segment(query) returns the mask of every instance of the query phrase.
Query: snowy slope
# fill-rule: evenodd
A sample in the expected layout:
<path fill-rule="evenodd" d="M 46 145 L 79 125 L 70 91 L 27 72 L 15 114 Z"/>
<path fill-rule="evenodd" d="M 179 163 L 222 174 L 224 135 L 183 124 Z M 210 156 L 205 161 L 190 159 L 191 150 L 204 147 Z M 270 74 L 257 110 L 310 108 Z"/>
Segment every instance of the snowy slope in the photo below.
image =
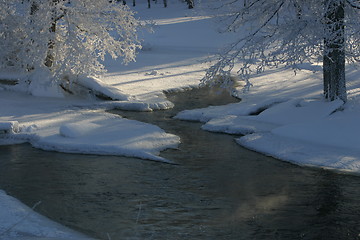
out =
<path fill-rule="evenodd" d="M 119 88 L 125 93 L 134 95 L 140 100 L 155 103 L 164 99 L 163 90 L 168 90 L 183 89 L 189 87 L 197 87 L 200 81 L 209 65 L 206 61 L 237 36 L 234 34 L 226 34 L 225 37 L 217 32 L 216 19 L 206 15 L 196 8 L 192 10 L 187 9 L 187 5 L 176 0 L 172 0 L 169 4 L 168 8 L 163 8 L 162 4 L 153 4 L 152 9 L 147 9 L 147 4 L 139 4 L 133 9 L 138 12 L 138 16 L 145 21 L 151 21 L 153 25 L 152 28 L 154 32 L 143 30 L 140 35 L 143 40 L 143 48 L 139 53 L 135 62 L 130 63 L 125 66 L 119 66 L 119 62 L 109 60 L 107 64 L 108 73 L 105 75 L 104 79 L 107 83 Z"/>

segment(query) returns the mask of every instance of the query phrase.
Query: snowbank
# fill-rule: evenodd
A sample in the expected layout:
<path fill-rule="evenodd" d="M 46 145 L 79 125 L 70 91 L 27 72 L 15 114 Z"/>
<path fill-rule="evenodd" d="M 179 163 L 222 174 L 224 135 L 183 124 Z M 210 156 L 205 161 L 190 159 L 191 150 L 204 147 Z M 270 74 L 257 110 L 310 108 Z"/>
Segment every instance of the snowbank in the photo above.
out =
<path fill-rule="evenodd" d="M 254 87 L 249 93 L 240 93 L 243 100 L 239 103 L 201 109 L 187 110 L 179 113 L 176 118 L 186 120 L 194 120 L 204 122 L 203 129 L 209 131 L 246 135 L 236 139 L 237 143 L 250 149 L 281 159 L 302 165 L 307 165 L 339 170 L 354 173 L 360 173 L 360 128 L 356 121 L 360 118 L 360 112 L 357 106 L 359 97 L 359 86 L 358 82 L 360 74 L 354 74 L 354 69 L 349 67 L 350 77 L 348 86 L 351 86 L 348 92 L 351 97 L 345 105 L 339 100 L 328 102 L 319 97 L 321 93 L 321 80 L 317 81 L 318 86 L 309 84 L 314 78 L 304 78 L 309 72 L 300 73 L 299 80 L 289 81 L 290 74 L 287 78 L 281 78 L 286 71 L 280 72 L 270 72 L 266 75 L 255 78 Z M 268 84 L 270 78 L 277 81 L 276 85 Z"/>
<path fill-rule="evenodd" d="M 127 156 L 165 162 L 171 162 L 158 156 L 161 151 L 167 148 L 176 148 L 180 141 L 179 137 L 166 133 L 161 129 L 156 126 L 149 124 L 122 118 L 119 116 L 107 113 L 102 110 L 94 110 L 82 109 L 72 110 L 70 109 L 65 111 L 51 112 L 44 112 L 40 115 L 35 115 L 23 117 L 19 117 L 20 121 L 17 132 L 5 133 L 1 135 L 2 140 L 2 144 L 17 142 L 29 142 L 35 147 L 46 150 L 73 153 Z M 12 122 L 0 122 L 0 126 L 10 127 Z"/>
<path fill-rule="evenodd" d="M 269 132 L 253 134 L 236 139 L 238 143 L 251 149 L 282 159 L 301 164 L 345 171 L 360 174 L 360 125 L 357 123 L 360 116 L 360 112 L 353 112 L 345 108 L 345 110 L 337 112 L 326 118 L 305 122 L 301 122 L 285 125 L 274 129 Z"/>
<path fill-rule="evenodd" d="M 119 89 L 105 83 L 100 79 L 98 78 L 92 77 L 86 76 L 88 77 L 82 77 L 78 78 L 77 83 L 77 84 L 90 90 L 94 92 L 93 94 L 99 97 L 108 98 L 114 100 L 129 101 L 135 98 L 124 93 Z"/>
<path fill-rule="evenodd" d="M 7 195 L 4 191 L 0 191 L 0 239 L 4 239 L 9 240 L 14 239 L 18 240 L 45 239 L 72 239 L 81 240 L 92 239 L 69 229 L 48 219 L 47 218 L 36 213 L 30 208 L 26 206 L 16 199 Z"/>
<path fill-rule="evenodd" d="M 14 133 L 19 132 L 19 123 L 16 121 L 9 121 L 5 122 L 0 122 L 0 132 L 5 133 Z"/>
<path fill-rule="evenodd" d="M 222 115 L 231 115 L 240 116 L 251 115 L 262 109 L 265 109 L 277 103 L 284 102 L 289 99 L 274 98 L 276 99 L 271 99 L 263 101 L 246 104 L 244 104 L 244 101 L 238 103 L 234 103 L 223 106 L 212 106 L 205 108 L 194 110 L 186 110 L 179 113 L 174 118 L 194 121 L 207 122 L 212 119 L 218 117 Z"/>
<path fill-rule="evenodd" d="M 235 134 L 247 134 L 257 132 L 269 131 L 280 126 L 290 124 L 307 122 L 310 121 L 324 118 L 342 106 L 343 102 L 341 101 L 328 102 L 311 100 L 292 99 L 284 102 L 272 105 L 267 109 L 257 115 L 250 116 L 232 115 L 221 114 L 220 117 L 215 117 L 208 121 L 203 127 L 205 130 L 217 132 L 223 132 Z"/>
<path fill-rule="evenodd" d="M 82 110 L 77 112 L 69 111 L 58 113 L 62 116 L 56 115 L 50 117 L 39 126 L 36 135 L 32 136 L 30 141 L 33 146 L 46 150 L 73 153 L 111 155 L 118 155 L 152 160 L 166 162 L 170 163 L 171 161 L 158 156 L 161 150 L 168 148 L 176 148 L 180 141 L 179 137 L 166 133 L 161 129 L 154 125 L 126 119 L 99 111 L 92 111 Z M 48 126 L 48 121 L 56 121 L 56 128 L 51 122 Z M 20 135 L 24 138 L 24 132 Z"/>
<path fill-rule="evenodd" d="M 264 132 L 262 133 L 255 133 L 236 139 L 237 143 L 245 147 L 258 152 L 280 159 L 291 162 L 295 164 L 316 167 L 320 167 L 326 169 L 336 170 L 356 174 L 360 174 L 360 152 L 356 149 L 343 148 L 341 147 L 328 145 L 327 140 L 320 144 L 318 143 L 313 144 L 312 138 L 313 134 L 308 135 L 303 141 L 293 136 L 289 138 L 277 135 L 270 132 Z"/>

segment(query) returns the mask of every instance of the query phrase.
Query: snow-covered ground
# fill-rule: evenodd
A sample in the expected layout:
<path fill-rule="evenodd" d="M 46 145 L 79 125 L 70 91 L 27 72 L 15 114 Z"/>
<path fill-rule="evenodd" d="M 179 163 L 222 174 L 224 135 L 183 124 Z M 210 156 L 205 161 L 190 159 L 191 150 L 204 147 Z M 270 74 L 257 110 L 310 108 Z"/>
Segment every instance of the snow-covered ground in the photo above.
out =
<path fill-rule="evenodd" d="M 36 96 L 8 90 L 15 87 L 0 87 L 0 144 L 11 144 L 29 142 L 35 147 L 55 151 L 133 156 L 158 161 L 171 161 L 159 157 L 159 152 L 167 148 L 175 148 L 180 141 L 179 137 L 166 133 L 156 126 L 126 119 L 105 112 L 106 109 L 117 107 L 127 109 L 148 111 L 171 108 L 173 104 L 166 100 L 163 90 L 185 89 L 198 85 L 208 64 L 203 62 L 237 36 L 233 34 L 220 34 L 216 32 L 215 20 L 195 10 L 189 10 L 181 1 L 171 0 L 165 10 L 161 4 L 153 4 L 151 9 L 147 9 L 145 3 L 139 4 L 135 9 L 143 20 L 151 20 L 155 23 L 154 27 L 155 33 L 144 31 L 140 33 L 144 47 L 138 54 L 137 61 L 124 66 L 119 61 L 109 60 L 105 62 L 108 72 L 99 82 L 93 81 L 84 83 L 98 90 L 114 96 L 119 101 L 103 102 L 93 99 L 84 99 L 67 96 L 63 98 L 50 98 L 51 92 L 46 87 L 33 89 Z M 267 71 L 252 78 L 253 87 L 246 93 L 239 92 L 242 102 L 225 106 L 181 112 L 177 118 L 202 121 L 204 130 L 246 134 L 242 137 L 235 136 L 237 142 L 244 146 L 275 157 L 302 165 L 310 165 L 360 173 L 360 127 L 358 123 L 360 116 L 360 70 L 350 66 L 347 71 L 349 100 L 344 106 L 341 101 L 326 102 L 321 99 L 322 80 L 319 66 L 304 65 L 302 70 L 295 74 L 292 70 L 280 68 Z M 0 191 L 0 239 L 33 239 L 39 237 L 54 239 L 77 239 L 82 237 L 41 218 L 13 198 Z"/>
<path fill-rule="evenodd" d="M 236 142 L 243 146 L 265 154 L 301 165 L 315 166 L 360 174 L 360 128 L 357 122 L 360 118 L 359 99 L 359 70 L 350 67 L 347 72 L 349 84 L 349 101 L 345 104 L 339 100 L 328 102 L 322 99 L 321 92 L 321 73 L 313 73 L 305 69 L 296 75 L 284 69 L 279 72 L 268 72 L 252 79 L 254 85 L 250 91 L 240 95 L 243 100 L 239 103 L 223 106 L 211 107 L 204 109 L 187 110 L 179 113 L 176 117 L 180 119 L 204 122 L 203 129 L 210 131 L 246 135 L 241 137 L 236 137 Z"/>
<path fill-rule="evenodd" d="M 83 235 L 78 233 L 59 224 L 52 222 L 48 219 L 34 212 L 33 209 L 26 206 L 13 197 L 9 196 L 3 191 L 0 190 L 0 239 L 7 240 L 33 240 L 42 239 L 65 240 L 65 239 L 82 240 L 91 239 Z M 39 202 L 37 205 L 42 203 Z"/>

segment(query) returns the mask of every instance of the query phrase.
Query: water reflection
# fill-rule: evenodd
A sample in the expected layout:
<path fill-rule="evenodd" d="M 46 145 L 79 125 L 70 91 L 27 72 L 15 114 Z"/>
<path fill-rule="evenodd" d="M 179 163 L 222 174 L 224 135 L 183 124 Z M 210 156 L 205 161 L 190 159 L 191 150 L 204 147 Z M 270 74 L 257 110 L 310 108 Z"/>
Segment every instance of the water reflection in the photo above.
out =
<path fill-rule="evenodd" d="M 162 156 L 171 159 L 180 165 L 172 165 L 121 157 L 66 154 L 40 151 L 27 144 L 8 146 L 0 146 L 0 188 L 31 206 L 40 201 L 37 211 L 57 221 L 95 237 L 103 239 L 149 239 L 358 239 L 360 216 L 360 178 L 356 176 L 344 175 L 322 170 L 300 167 L 273 159 L 242 148 L 235 143 L 232 136 L 205 132 L 200 129 L 201 124 L 170 119 L 176 112 L 185 108 L 202 107 L 195 98 L 207 99 L 207 104 L 217 97 L 216 102 L 231 101 L 225 96 L 211 96 L 207 92 L 183 93 L 169 96 L 170 100 L 177 104 L 174 110 L 149 113 L 117 112 L 127 117 L 158 124 L 168 132 L 180 135 L 182 142 L 178 150 L 163 151 Z"/>

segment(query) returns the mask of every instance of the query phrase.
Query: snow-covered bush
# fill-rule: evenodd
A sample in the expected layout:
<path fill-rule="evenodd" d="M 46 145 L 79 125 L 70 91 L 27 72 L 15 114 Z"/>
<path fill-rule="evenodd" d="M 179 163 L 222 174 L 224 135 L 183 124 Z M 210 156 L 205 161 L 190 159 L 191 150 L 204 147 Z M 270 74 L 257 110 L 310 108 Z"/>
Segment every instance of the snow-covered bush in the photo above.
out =
<path fill-rule="evenodd" d="M 111 2 L 107 0 L 15 0 L 0 0 L 0 46 L 2 50 L 0 54 L 0 71 L 9 70 L 33 74 L 37 71 L 44 72 L 44 67 L 50 70 L 49 78 L 40 80 L 53 84 L 64 79 L 75 79 L 74 76 L 85 75 L 97 75 L 105 71 L 102 62 L 107 54 L 113 58 L 122 57 L 125 64 L 135 59 L 136 50 L 140 45 L 136 33 L 140 24 L 128 7 L 115 1 Z"/>

